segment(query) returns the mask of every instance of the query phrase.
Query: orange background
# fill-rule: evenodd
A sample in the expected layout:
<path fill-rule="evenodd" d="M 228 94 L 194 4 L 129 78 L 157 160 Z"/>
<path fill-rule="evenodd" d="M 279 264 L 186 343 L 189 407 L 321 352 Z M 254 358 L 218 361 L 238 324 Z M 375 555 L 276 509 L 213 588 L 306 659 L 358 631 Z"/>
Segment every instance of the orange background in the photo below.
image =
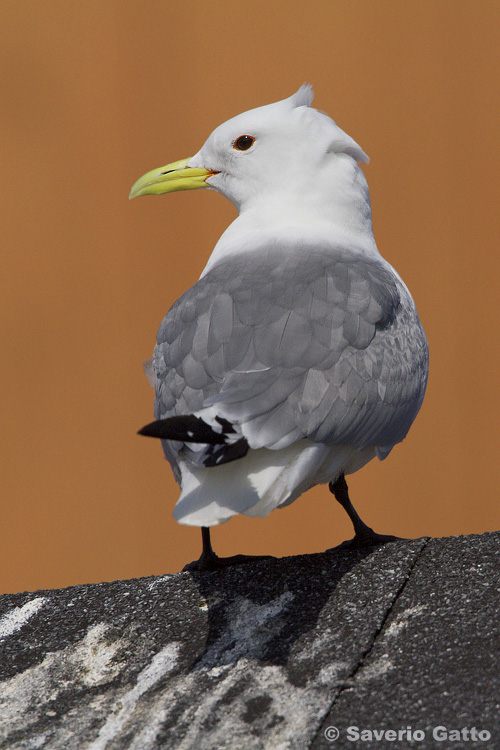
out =
<path fill-rule="evenodd" d="M 206 1 L 13 0 L 2 4 L 0 59 L 0 138 L 2 234 L 2 497 L 1 591 L 15 591 L 173 572 L 200 554 L 200 531 L 178 525 L 170 518 L 178 491 L 157 442 L 136 437 L 136 430 L 152 418 L 153 394 L 142 372 L 142 361 L 151 355 L 158 324 L 174 300 L 197 279 L 219 235 L 234 216 L 232 205 L 210 190 L 127 202 L 129 187 L 144 171 L 195 153 L 214 127 L 239 112 L 289 96 L 306 80 L 315 84 L 317 107 L 328 112 L 372 157 L 365 171 L 371 189 L 375 235 L 382 254 L 398 269 L 413 293 L 430 342 L 431 372 L 425 405 L 406 441 L 382 464 L 375 461 L 350 480 L 352 498 L 361 515 L 379 531 L 408 537 L 478 532 L 500 529 L 499 353 L 500 235 L 499 62 L 500 5 L 497 0 L 268 2 Z M 313 490 L 290 507 L 261 520 L 238 518 L 212 532 L 218 554 L 242 552 L 286 555 L 324 550 L 351 535 L 348 520 L 324 487 Z"/>

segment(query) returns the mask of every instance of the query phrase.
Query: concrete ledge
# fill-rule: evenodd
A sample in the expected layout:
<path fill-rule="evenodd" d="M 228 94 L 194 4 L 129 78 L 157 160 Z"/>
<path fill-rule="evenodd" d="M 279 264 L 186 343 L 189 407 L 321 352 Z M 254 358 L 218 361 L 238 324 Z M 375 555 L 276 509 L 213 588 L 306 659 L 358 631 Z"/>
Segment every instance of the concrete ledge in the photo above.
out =
<path fill-rule="evenodd" d="M 41 748 L 72 750 L 154 750 L 158 748 L 232 750 L 380 747 L 471 747 L 468 739 L 439 740 L 432 736 L 434 728 L 442 725 L 449 731 L 475 728 L 491 734 L 490 742 L 477 741 L 475 747 L 500 747 L 500 669 L 499 567 L 500 532 L 477 536 L 402 541 L 367 552 L 335 552 L 258 562 L 215 573 L 188 573 L 0 597 L 0 747 L 15 750 Z M 347 728 L 407 731 L 400 740 L 363 741 Z M 413 742 L 407 728 L 424 733 L 424 738 Z"/>

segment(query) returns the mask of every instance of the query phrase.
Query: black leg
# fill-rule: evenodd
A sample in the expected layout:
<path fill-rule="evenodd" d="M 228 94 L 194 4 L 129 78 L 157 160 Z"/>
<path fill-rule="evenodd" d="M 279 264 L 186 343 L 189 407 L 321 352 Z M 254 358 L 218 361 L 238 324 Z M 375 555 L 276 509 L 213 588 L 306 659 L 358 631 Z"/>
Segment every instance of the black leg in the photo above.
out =
<path fill-rule="evenodd" d="M 235 565 L 267 559 L 275 559 L 271 556 L 257 556 L 237 555 L 225 558 L 218 557 L 214 552 L 211 543 L 209 527 L 201 527 L 202 537 L 202 554 L 198 560 L 188 564 L 183 569 L 183 571 L 211 571 Z"/>
<path fill-rule="evenodd" d="M 354 508 L 349 498 L 348 489 L 344 474 L 341 474 L 335 482 L 330 482 L 329 488 L 337 500 L 347 513 L 354 527 L 355 535 L 353 539 L 342 543 L 336 549 L 353 549 L 366 546 L 373 546 L 382 544 L 400 539 L 400 538 L 390 535 L 382 535 L 376 533 L 364 523 Z"/>

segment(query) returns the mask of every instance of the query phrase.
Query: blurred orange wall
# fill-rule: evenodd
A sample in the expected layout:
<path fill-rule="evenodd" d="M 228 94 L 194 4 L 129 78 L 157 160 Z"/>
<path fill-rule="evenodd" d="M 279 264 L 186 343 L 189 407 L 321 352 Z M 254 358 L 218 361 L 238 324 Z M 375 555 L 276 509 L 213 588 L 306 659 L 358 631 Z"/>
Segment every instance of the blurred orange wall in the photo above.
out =
<path fill-rule="evenodd" d="M 1 591 L 7 592 L 172 572 L 200 554 L 199 530 L 177 525 L 170 517 L 178 492 L 158 443 L 136 437 L 136 430 L 152 418 L 153 395 L 142 373 L 142 361 L 151 355 L 157 327 L 172 302 L 197 279 L 219 235 L 234 216 L 234 208 L 213 192 L 202 191 L 127 202 L 130 185 L 146 170 L 195 153 L 214 127 L 235 113 L 291 95 L 304 80 L 315 84 L 317 107 L 328 112 L 372 157 L 365 171 L 371 190 L 376 239 L 383 255 L 398 269 L 413 293 L 431 345 L 431 373 L 425 405 L 406 441 L 382 464 L 374 462 L 350 480 L 353 501 L 363 517 L 378 530 L 408 537 L 478 532 L 500 528 L 498 396 L 500 378 L 499 147 L 500 4 L 494 0 L 391 1 L 247 2 L 63 0 L 3 2 L 0 54 L 0 159 L 2 166 L 2 495 Z M 324 550 L 351 534 L 347 519 L 324 487 L 313 490 L 290 507 L 261 520 L 238 518 L 212 533 L 219 554 L 242 552 L 284 555 Z"/>

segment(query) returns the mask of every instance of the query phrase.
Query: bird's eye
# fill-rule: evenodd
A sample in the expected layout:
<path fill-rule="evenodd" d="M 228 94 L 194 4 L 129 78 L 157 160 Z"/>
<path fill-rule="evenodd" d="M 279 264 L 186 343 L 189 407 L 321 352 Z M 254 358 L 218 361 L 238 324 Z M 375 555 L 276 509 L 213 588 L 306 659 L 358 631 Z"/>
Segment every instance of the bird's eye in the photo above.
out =
<path fill-rule="evenodd" d="M 236 150 L 245 151 L 251 148 L 251 147 L 255 141 L 254 137 L 247 135 L 243 135 L 234 140 L 233 146 Z"/>

